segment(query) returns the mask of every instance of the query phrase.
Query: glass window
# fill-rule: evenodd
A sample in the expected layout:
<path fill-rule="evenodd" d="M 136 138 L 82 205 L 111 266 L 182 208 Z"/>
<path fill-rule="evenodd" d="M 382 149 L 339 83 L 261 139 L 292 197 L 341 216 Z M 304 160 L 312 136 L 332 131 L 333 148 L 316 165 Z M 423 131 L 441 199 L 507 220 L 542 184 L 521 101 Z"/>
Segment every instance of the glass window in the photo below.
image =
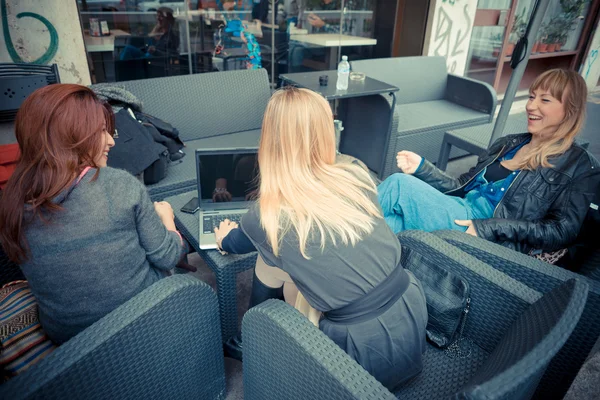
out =
<path fill-rule="evenodd" d="M 500 56 L 505 33 L 505 21 L 510 10 L 511 4 L 511 0 L 479 0 L 476 14 L 475 23 L 472 32 L 470 46 L 467 61 L 467 66 L 466 76 L 483 81 L 493 85 L 497 70 L 497 61 Z"/>
<path fill-rule="evenodd" d="M 377 41 L 374 39 L 373 18 L 375 1 L 304 0 L 290 1 L 286 6 L 288 28 L 290 33 L 288 70 L 291 72 L 336 69 L 342 55 L 347 55 L 350 60 L 369 58 Z"/>
<path fill-rule="evenodd" d="M 467 76 L 490 83 L 501 93 L 510 79 L 511 70 L 508 64 L 518 39 L 524 34 L 529 21 L 535 0 L 479 0 L 470 46 Z M 550 0 L 542 25 L 532 46 L 532 53 L 529 60 L 524 78 L 521 82 L 520 89 L 526 89 L 531 82 L 531 78 L 550 68 L 576 68 L 576 61 L 583 44 L 581 38 L 590 9 L 591 0 Z"/>
<path fill-rule="evenodd" d="M 184 1 L 162 0 L 78 0 L 93 83 L 110 82 L 194 73 L 214 72 L 261 67 L 265 68 L 274 87 L 279 85 L 279 75 L 289 72 L 336 69 L 342 55 L 347 55 L 350 60 L 370 58 L 377 43 L 374 30 L 375 0 L 188 0 Z"/>
<path fill-rule="evenodd" d="M 546 53 L 552 53 L 564 51 L 573 51 L 577 48 L 580 36 L 584 27 L 585 18 L 589 12 L 590 0 L 551 0 L 545 15 L 532 52 L 541 54 Z M 521 26 L 523 32 L 529 19 L 534 2 L 533 0 L 519 0 L 516 13 L 515 26 Z M 516 35 L 521 30 L 513 29 L 515 37 L 511 38 L 511 41 L 516 41 Z"/>

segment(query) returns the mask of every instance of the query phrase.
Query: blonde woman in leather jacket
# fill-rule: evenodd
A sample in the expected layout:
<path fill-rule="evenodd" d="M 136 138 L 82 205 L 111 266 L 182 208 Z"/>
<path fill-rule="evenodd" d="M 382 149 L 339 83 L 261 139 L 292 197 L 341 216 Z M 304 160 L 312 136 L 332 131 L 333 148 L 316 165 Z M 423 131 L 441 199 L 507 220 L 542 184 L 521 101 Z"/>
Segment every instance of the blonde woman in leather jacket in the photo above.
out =
<path fill-rule="evenodd" d="M 378 188 L 378 196 L 386 221 L 395 232 L 407 229 L 420 229 L 430 231 L 441 229 L 458 229 L 523 252 L 539 249 L 551 251 L 566 247 L 575 240 L 600 181 L 600 168 L 597 159 L 573 141 L 581 129 L 585 118 L 587 91 L 583 78 L 574 71 L 555 69 L 542 73 L 532 85 L 527 105 L 528 133 L 502 137 L 492 145 L 486 154 L 480 157 L 476 166 L 458 178 L 452 178 L 415 153 L 403 150 L 397 154 L 398 167 L 404 172 L 388 177 Z"/>

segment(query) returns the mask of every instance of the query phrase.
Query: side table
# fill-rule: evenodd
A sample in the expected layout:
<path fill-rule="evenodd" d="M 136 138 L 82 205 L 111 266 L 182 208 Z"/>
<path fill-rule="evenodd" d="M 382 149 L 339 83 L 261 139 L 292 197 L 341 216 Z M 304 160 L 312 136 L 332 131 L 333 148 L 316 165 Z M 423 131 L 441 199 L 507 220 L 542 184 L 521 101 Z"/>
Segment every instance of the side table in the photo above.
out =
<path fill-rule="evenodd" d="M 236 285 L 237 274 L 254 267 L 256 262 L 257 252 L 241 255 L 221 255 L 217 250 L 200 250 L 199 245 L 199 218 L 198 213 L 194 214 L 180 212 L 181 207 L 198 194 L 196 190 L 164 199 L 171 204 L 174 212 L 176 225 L 180 232 L 211 269 L 215 273 L 217 286 L 217 295 L 219 304 L 222 335 L 223 342 L 238 332 Z"/>
<path fill-rule="evenodd" d="M 327 100 L 341 100 L 339 117 L 344 123 L 344 130 L 341 136 L 340 152 L 356 157 L 365 163 L 372 171 L 376 172 L 379 178 L 383 178 L 385 159 L 389 145 L 396 98 L 395 94 L 399 88 L 381 81 L 367 77 L 362 81 L 349 80 L 348 89 L 343 91 L 336 90 L 337 76 L 337 71 L 316 71 L 314 72 L 284 74 L 279 76 L 285 84 L 305 88 L 320 94 Z M 356 111 L 357 115 L 348 116 L 343 102 L 349 99 L 364 96 L 370 96 L 370 102 L 373 110 L 367 110 Z M 320 86 L 318 78 L 323 75 L 328 76 L 328 86 Z M 391 97 L 391 102 L 381 96 L 386 94 Z M 353 123 L 347 123 L 351 116 Z"/>
<path fill-rule="evenodd" d="M 490 141 L 496 121 L 496 119 L 491 123 L 460 129 L 445 132 L 439 157 L 436 165 L 440 170 L 445 171 L 448 163 L 453 146 L 463 150 L 472 155 L 480 156 L 487 153 L 488 148 L 491 144 Z M 508 116 L 502 136 L 527 132 L 527 117 L 525 113 L 519 113 Z M 588 149 L 589 143 L 587 140 L 577 137 L 576 142 L 584 148 Z"/>
<path fill-rule="evenodd" d="M 491 123 L 460 129 L 445 132 L 439 157 L 437 161 L 436 166 L 443 171 L 445 171 L 449 160 L 451 151 L 453 146 L 463 150 L 470 154 L 480 156 L 486 153 L 489 146 L 496 119 Z M 508 115 L 503 135 L 522 133 L 527 131 L 527 116 L 523 113 Z"/>

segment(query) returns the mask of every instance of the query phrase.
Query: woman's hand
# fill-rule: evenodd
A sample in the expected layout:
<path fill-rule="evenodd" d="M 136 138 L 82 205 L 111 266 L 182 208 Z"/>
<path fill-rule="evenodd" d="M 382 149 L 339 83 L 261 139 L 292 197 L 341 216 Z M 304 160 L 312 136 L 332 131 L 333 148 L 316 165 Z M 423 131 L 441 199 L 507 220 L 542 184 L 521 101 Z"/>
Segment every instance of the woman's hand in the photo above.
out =
<path fill-rule="evenodd" d="M 455 220 L 455 224 L 461 226 L 468 227 L 465 233 L 469 234 L 476 237 L 478 236 L 473 224 L 472 220 Z"/>
<path fill-rule="evenodd" d="M 218 248 L 221 249 L 222 247 L 222 242 L 224 238 L 228 235 L 230 231 L 239 227 L 239 225 L 235 222 L 230 221 L 229 219 L 226 219 L 220 223 L 219 227 L 214 229 L 215 233 L 216 241 Z"/>
<path fill-rule="evenodd" d="M 229 11 L 233 10 L 236 4 L 236 1 L 227 1 L 222 4 L 225 11 Z"/>
<path fill-rule="evenodd" d="M 322 28 L 324 25 L 325 27 L 325 22 L 319 17 L 313 13 L 309 13 L 307 21 L 308 19 L 309 24 L 317 28 Z"/>
<path fill-rule="evenodd" d="M 422 157 L 415 153 L 410 151 L 400 151 L 397 155 L 397 164 L 398 168 L 402 170 L 403 173 L 411 175 L 415 173 L 421 162 L 422 161 Z"/>
<path fill-rule="evenodd" d="M 154 202 L 154 207 L 157 214 L 167 229 L 168 230 L 176 231 L 174 220 L 174 213 L 172 208 L 170 204 L 164 200 L 160 202 Z"/>

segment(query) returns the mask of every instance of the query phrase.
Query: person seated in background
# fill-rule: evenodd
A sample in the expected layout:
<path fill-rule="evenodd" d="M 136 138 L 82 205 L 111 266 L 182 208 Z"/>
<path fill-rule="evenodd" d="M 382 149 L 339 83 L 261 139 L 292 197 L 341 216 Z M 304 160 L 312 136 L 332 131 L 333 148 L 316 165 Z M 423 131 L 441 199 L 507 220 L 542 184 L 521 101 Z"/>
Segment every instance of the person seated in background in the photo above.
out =
<path fill-rule="evenodd" d="M 90 88 L 74 84 L 55 84 L 38 89 L 24 101 L 16 116 L 15 132 L 21 151 L 21 157 L 0 199 L 0 242 L 8 257 L 20 266 L 38 303 L 40 324 L 53 342 L 60 344 L 68 340 L 169 273 L 185 253 L 186 247 L 175 226 L 173 210 L 167 202 L 152 203 L 143 184 L 127 172 L 107 167 L 109 152 L 113 146 L 114 118 L 111 107 L 100 101 Z"/>
<path fill-rule="evenodd" d="M 125 46 L 120 54 L 120 60 L 156 57 L 177 55 L 179 50 L 179 33 L 175 26 L 175 19 L 173 15 L 173 10 L 167 7 L 159 7 L 156 12 L 157 23 L 149 34 L 152 44 L 141 49 L 131 45 Z"/>
<path fill-rule="evenodd" d="M 315 14 L 310 12 L 307 16 L 307 22 L 318 30 L 318 32 L 333 33 L 340 33 L 340 23 L 339 16 L 335 16 L 338 18 L 324 20 Z M 321 0 L 318 9 L 326 11 L 333 11 L 337 10 L 341 13 L 340 6 L 336 0 Z M 346 31 L 345 20 L 343 23 L 343 31 Z"/>
<path fill-rule="evenodd" d="M 418 155 L 409 151 L 400 151 L 397 156 L 397 165 L 404 172 L 392 175 L 378 186 L 378 195 L 385 219 L 394 232 L 412 229 L 431 231 L 443 229 L 461 230 L 525 253 L 563 249 L 575 240 L 600 181 L 599 163 L 591 154 L 573 141 L 585 122 L 587 91 L 584 79 L 575 71 L 553 69 L 543 73 L 532 83 L 527 104 L 528 132 L 500 138 L 480 157 L 476 166 L 458 178 L 452 178 Z"/>
<path fill-rule="evenodd" d="M 425 348 L 425 329 L 428 317 L 423 289 L 413 274 L 402 267 L 400 243 L 383 219 L 377 202 L 375 185 L 366 171 L 354 163 L 336 163 L 336 147 L 332 113 L 328 102 L 320 95 L 309 90 L 290 87 L 276 92 L 272 97 L 265 112 L 258 154 L 260 181 L 258 200 L 242 218 L 240 226 L 226 219 L 215 231 L 218 247 L 229 253 L 259 252 L 253 283 L 250 303 L 251 307 L 271 298 L 282 298 L 296 306 L 298 299 L 305 299 L 314 310 L 323 313 L 323 318 L 313 320 L 321 330 L 385 386 L 391 389 L 419 373 L 422 368 L 422 353 Z M 241 359 L 241 340 L 239 336 L 227 342 L 226 353 Z"/>

